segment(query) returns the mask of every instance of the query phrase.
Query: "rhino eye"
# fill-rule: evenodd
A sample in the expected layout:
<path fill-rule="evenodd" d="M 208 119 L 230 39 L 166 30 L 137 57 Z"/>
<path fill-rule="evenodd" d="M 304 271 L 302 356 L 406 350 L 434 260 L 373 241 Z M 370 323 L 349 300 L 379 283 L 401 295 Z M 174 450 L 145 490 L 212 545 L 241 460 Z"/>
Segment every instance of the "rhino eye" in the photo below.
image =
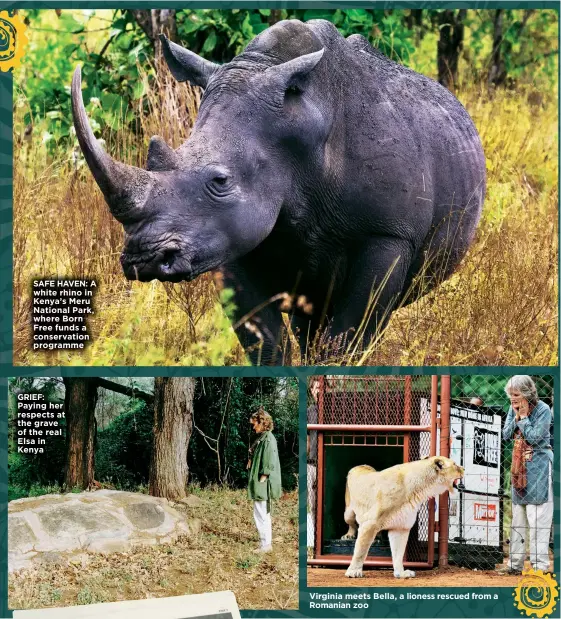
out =
<path fill-rule="evenodd" d="M 287 97 L 299 95 L 302 92 L 298 86 L 294 85 L 288 87 L 285 93 Z"/>
<path fill-rule="evenodd" d="M 230 177 L 225 174 L 219 173 L 214 176 L 207 184 L 207 190 L 213 195 L 217 197 L 221 196 L 229 191 L 231 184 Z"/>

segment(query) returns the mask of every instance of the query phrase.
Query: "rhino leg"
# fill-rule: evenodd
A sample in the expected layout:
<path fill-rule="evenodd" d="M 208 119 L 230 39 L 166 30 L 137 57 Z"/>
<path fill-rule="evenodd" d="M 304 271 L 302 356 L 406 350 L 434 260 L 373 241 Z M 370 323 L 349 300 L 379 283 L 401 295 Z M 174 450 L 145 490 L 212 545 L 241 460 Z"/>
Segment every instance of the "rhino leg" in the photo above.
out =
<path fill-rule="evenodd" d="M 405 291 L 407 275 L 413 259 L 414 249 L 409 241 L 388 237 L 381 237 L 369 242 L 368 246 L 348 258 L 348 262 L 350 266 L 344 282 L 335 293 L 332 306 L 332 319 L 329 325 L 329 334 L 331 338 L 337 338 L 348 332 L 346 339 L 349 344 L 357 332 L 362 344 L 367 345 L 372 337 L 386 326 L 392 311 L 396 307 Z M 375 297 L 377 303 L 371 304 Z"/>
<path fill-rule="evenodd" d="M 286 330 L 278 302 L 270 302 L 275 294 L 259 287 L 244 266 L 238 263 L 230 263 L 221 269 L 224 280 L 224 287 L 234 290 L 234 301 L 236 308 L 233 313 L 233 321 L 237 335 L 250 360 L 253 365 L 292 365 L 291 356 L 291 346 Z"/>

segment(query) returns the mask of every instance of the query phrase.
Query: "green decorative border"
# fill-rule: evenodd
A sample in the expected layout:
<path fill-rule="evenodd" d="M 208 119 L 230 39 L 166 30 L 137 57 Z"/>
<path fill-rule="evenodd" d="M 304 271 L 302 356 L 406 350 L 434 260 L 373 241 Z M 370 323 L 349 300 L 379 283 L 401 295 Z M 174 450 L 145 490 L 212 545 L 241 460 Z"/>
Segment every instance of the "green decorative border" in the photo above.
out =
<path fill-rule="evenodd" d="M 12 298 L 12 74 L 0 72 L 0 532 L 0 617 L 12 617 L 7 605 L 7 483 L 8 475 L 7 452 L 7 377 L 12 376 L 209 376 L 269 377 L 295 376 L 300 379 L 300 447 L 299 474 L 300 487 L 299 568 L 300 605 L 308 599 L 306 584 L 306 460 L 305 453 L 307 378 L 315 374 L 419 374 L 494 375 L 524 373 L 553 375 L 556 398 L 554 406 L 555 434 L 554 471 L 554 522 L 555 574 L 560 575 L 560 482 L 559 478 L 561 434 L 559 411 L 559 367 L 373 367 L 363 368 L 287 367 L 283 368 L 219 367 L 204 368 L 130 367 L 49 367 L 13 367 Z M 276 1 L 246 0 L 186 2 L 147 0 L 111 2 L 103 1 L 57 0 L 46 2 L 20 0 L 15 2 L 0 1 L 0 10 L 12 10 L 20 8 L 55 9 L 116 8 L 306 8 L 327 9 L 348 8 L 390 8 L 399 9 L 422 8 L 442 8 L 503 9 L 538 8 L 559 9 L 559 3 L 550 0 L 490 2 L 372 2 Z M 514 607 L 512 588 L 478 588 L 482 592 L 499 593 L 500 601 L 471 601 L 463 603 L 427 601 L 423 602 L 414 601 L 391 605 L 383 601 L 375 601 L 368 610 L 355 613 L 327 611 L 242 611 L 242 617 L 257 618 L 356 617 L 520 617 L 520 612 Z M 406 593 L 410 591 L 417 593 L 435 591 L 431 588 L 390 588 L 368 590 Z M 447 592 L 467 592 L 470 588 L 447 588 Z M 560 616 L 561 602 L 553 615 Z M 332 593 L 337 589 L 316 589 Z M 352 588 L 358 594 L 366 589 Z"/>
<path fill-rule="evenodd" d="M 513 587 L 388 587 L 382 588 L 364 587 L 353 587 L 346 588 L 314 588 L 310 591 L 328 593 L 391 593 L 395 595 L 411 593 L 460 593 L 473 592 L 498 594 L 499 600 L 473 600 L 457 602 L 453 601 L 445 602 L 437 600 L 389 602 L 383 600 L 371 601 L 369 610 L 355 612 L 315 610 L 299 613 L 293 617 L 327 618 L 357 617 L 474 618 L 519 618 L 521 614 L 514 605 Z M 559 369 L 555 367 L 453 367 L 441 368 L 393 367 L 367 368 L 310 368 L 308 375 L 320 374 L 389 375 L 495 375 L 505 375 L 521 373 L 535 375 L 552 375 L 554 380 L 554 404 L 553 408 L 554 428 L 554 478 L 553 482 L 554 504 L 554 570 L 559 584 L 561 531 L 559 526 L 561 487 L 559 474 L 561 461 L 559 449 L 561 438 L 559 395 L 560 379 Z M 306 424 L 305 413 L 307 401 L 306 385 L 302 381 L 300 389 L 300 452 L 299 485 L 301 489 L 299 510 L 300 518 L 300 608 L 304 610 L 309 599 L 306 584 L 306 455 L 305 432 Z M 559 602 L 552 617 L 560 617 L 561 606 Z"/>
<path fill-rule="evenodd" d="M 277 1 L 273 0 L 203 0 L 187 2 L 172 0 L 167 2 L 159 0 L 122 0 L 118 1 L 98 0 L 55 0 L 51 2 L 32 0 L 17 0 L 12 2 L 0 1 L 0 10 L 5 9 L 31 8 L 36 9 L 52 9 L 59 8 L 63 9 L 126 8 L 174 8 L 178 9 L 217 8 L 226 10 L 236 8 L 300 8 L 315 9 L 362 8 L 405 9 L 416 8 L 430 9 L 445 8 L 461 8 L 484 9 L 500 8 L 507 9 L 531 8 L 538 9 L 559 9 L 559 3 L 551 0 L 531 0 L 521 1 L 517 0 L 493 1 L 451 1 L 447 2 L 431 1 L 418 2 L 412 1 L 369 1 L 341 0 L 330 2 L 319 0 L 298 1 L 294 0 Z"/>
<path fill-rule="evenodd" d="M 13 189 L 12 128 L 13 124 L 12 111 L 12 73 L 0 73 L 0 309 L 0 381 L 0 616 L 7 617 L 7 603 L 8 581 L 7 567 L 8 537 L 7 525 L 8 469 L 7 447 L 8 441 L 7 380 L 12 364 L 13 339 L 12 332 L 12 193 Z"/>
<path fill-rule="evenodd" d="M 14 368 L 9 376 L 165 376 L 237 376 L 244 377 L 267 376 L 275 377 L 296 376 L 300 379 L 299 394 L 299 429 L 300 433 L 299 482 L 300 493 L 299 514 L 299 607 L 305 609 L 309 598 L 306 583 L 306 542 L 306 490 L 307 486 L 306 441 L 307 379 L 313 375 L 329 374 L 334 375 L 350 374 L 361 375 L 445 375 L 507 375 L 522 372 L 534 375 L 552 375 L 554 379 L 554 443 L 556 447 L 554 451 L 554 566 L 556 575 L 560 575 L 560 505 L 561 489 L 559 475 L 561 456 L 557 446 L 561 445 L 561 427 L 559 423 L 559 398 L 560 376 L 557 368 L 532 367 L 471 367 L 433 368 L 405 367 L 331 368 L 321 367 L 299 368 L 134 368 L 42 368 L 38 369 Z M 499 595 L 499 600 L 491 601 L 448 602 L 430 601 L 403 601 L 398 604 L 380 600 L 372 602 L 368 610 L 351 613 L 340 611 L 284 611 L 250 610 L 241 612 L 242 617 L 261 619 L 270 618 L 315 619 L 353 617 L 388 617 L 513 618 L 521 616 L 514 606 L 512 587 L 491 587 L 487 588 L 451 587 L 446 589 L 446 593 L 463 593 L 474 591 Z M 0 378 L 0 385 L 0 443 L 3 447 L 0 451 L 0 528 L 3 532 L 0 544 L 0 617 L 12 617 L 7 606 L 7 448 L 7 378 Z M 441 592 L 442 588 L 421 587 L 353 588 L 313 588 L 318 592 L 350 592 L 358 594 L 363 592 L 418 593 Z M 555 616 L 559 616 L 559 604 Z"/>

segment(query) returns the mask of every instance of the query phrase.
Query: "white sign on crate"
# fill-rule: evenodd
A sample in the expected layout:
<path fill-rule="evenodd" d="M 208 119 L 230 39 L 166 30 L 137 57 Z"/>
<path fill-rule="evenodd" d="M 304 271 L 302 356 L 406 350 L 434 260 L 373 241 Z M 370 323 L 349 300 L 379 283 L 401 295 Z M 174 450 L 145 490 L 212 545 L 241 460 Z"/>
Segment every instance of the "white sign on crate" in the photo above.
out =
<path fill-rule="evenodd" d="M 451 501 L 449 513 L 449 539 L 453 541 L 461 537 L 466 545 L 487 546 L 496 547 L 500 545 L 500 521 L 499 498 L 495 496 L 472 494 L 464 494 L 461 501 Z"/>
<path fill-rule="evenodd" d="M 456 462 L 464 466 L 465 472 L 464 483 L 466 491 L 473 492 L 497 494 L 500 488 L 501 444 L 501 417 L 497 415 L 487 416 L 483 419 L 475 420 L 462 416 L 463 410 L 453 407 L 451 411 L 450 446 L 450 457 Z"/>
<path fill-rule="evenodd" d="M 462 539 L 466 544 L 496 546 L 500 546 L 500 504 L 499 500 L 501 461 L 501 433 L 502 425 L 501 416 L 498 411 L 464 407 L 454 404 L 450 411 L 450 458 L 465 468 L 464 491 L 451 493 L 449 500 L 449 540 Z M 428 399 L 421 399 L 421 424 L 426 425 L 430 423 L 430 403 Z M 421 458 L 429 456 L 429 445 L 422 445 L 420 454 Z M 440 430 L 437 430 L 437 445 L 440 445 Z M 437 497 L 435 506 L 437 515 L 439 498 Z"/>

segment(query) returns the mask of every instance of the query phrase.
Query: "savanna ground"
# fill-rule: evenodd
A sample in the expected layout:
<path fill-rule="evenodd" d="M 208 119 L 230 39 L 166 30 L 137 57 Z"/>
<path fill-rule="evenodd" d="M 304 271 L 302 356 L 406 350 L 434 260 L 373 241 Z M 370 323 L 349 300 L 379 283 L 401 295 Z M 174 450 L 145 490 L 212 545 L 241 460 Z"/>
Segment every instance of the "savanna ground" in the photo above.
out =
<path fill-rule="evenodd" d="M 359 579 L 345 578 L 344 573 L 344 568 L 335 569 L 329 568 L 307 568 L 307 587 L 314 587 L 425 587 L 468 587 L 472 588 L 483 587 L 516 587 L 519 583 L 521 576 L 504 576 L 488 570 L 476 570 L 450 566 L 428 570 L 416 570 L 416 578 L 398 579 L 394 577 L 391 569 L 366 569 L 364 578 Z M 527 568 L 531 567 L 528 563 Z"/>
<path fill-rule="evenodd" d="M 509 88 L 495 89 L 471 78 L 463 61 L 456 95 L 468 110 L 480 134 L 487 160 L 487 196 L 474 244 L 453 277 L 417 301 L 394 312 L 387 329 L 364 350 L 354 348 L 352 340 L 332 347 L 319 340 L 284 364 L 413 365 L 521 365 L 549 366 L 557 364 L 558 164 L 558 96 L 557 71 L 551 81 L 532 79 L 534 65 Z M 28 135 L 23 120 L 27 104 L 25 76 L 32 68 L 25 65 L 16 76 L 14 136 L 14 363 L 27 365 L 235 365 L 248 363 L 227 317 L 232 308 L 230 291 L 219 292 L 210 273 L 191 283 L 173 284 L 126 282 L 118 262 L 124 233 L 111 215 L 77 148 L 58 151 L 53 158 L 37 130 Z M 96 314 L 88 320 L 93 341 L 85 351 L 32 352 L 31 344 L 31 282 L 34 278 L 54 276 L 94 278 L 99 285 L 95 301 Z M 142 94 L 131 112 L 139 117 L 143 131 L 134 135 L 123 127 L 106 147 L 115 158 L 142 166 L 149 136 L 159 133 L 175 148 L 187 137 L 196 116 L 200 93 L 183 84 L 175 84 L 166 69 L 140 76 Z M 436 34 L 429 33 L 408 60 L 409 66 L 434 78 Z M 31 47 L 41 45 L 41 32 L 32 32 Z M 55 76 L 64 88 L 70 81 L 70 74 Z M 101 103 L 92 100 L 86 103 L 89 111 Z M 551 49 L 556 46 L 557 34 L 551 32 Z M 469 27 L 466 31 L 466 47 L 470 45 Z"/>
<path fill-rule="evenodd" d="M 256 554 L 252 551 L 258 547 L 258 538 L 252 515 L 252 506 L 244 490 L 229 490 L 221 488 L 196 489 L 192 492 L 202 500 L 201 506 L 187 508 L 190 516 L 201 520 L 201 533 L 180 538 L 175 544 L 139 547 L 131 552 L 105 555 L 98 554 L 82 555 L 67 560 L 55 559 L 50 563 L 9 575 L 9 607 L 15 609 L 57 607 L 231 590 L 235 593 L 240 609 L 295 609 L 298 605 L 298 502 L 297 491 L 285 494 L 273 506 L 273 552 L 265 555 Z"/>

